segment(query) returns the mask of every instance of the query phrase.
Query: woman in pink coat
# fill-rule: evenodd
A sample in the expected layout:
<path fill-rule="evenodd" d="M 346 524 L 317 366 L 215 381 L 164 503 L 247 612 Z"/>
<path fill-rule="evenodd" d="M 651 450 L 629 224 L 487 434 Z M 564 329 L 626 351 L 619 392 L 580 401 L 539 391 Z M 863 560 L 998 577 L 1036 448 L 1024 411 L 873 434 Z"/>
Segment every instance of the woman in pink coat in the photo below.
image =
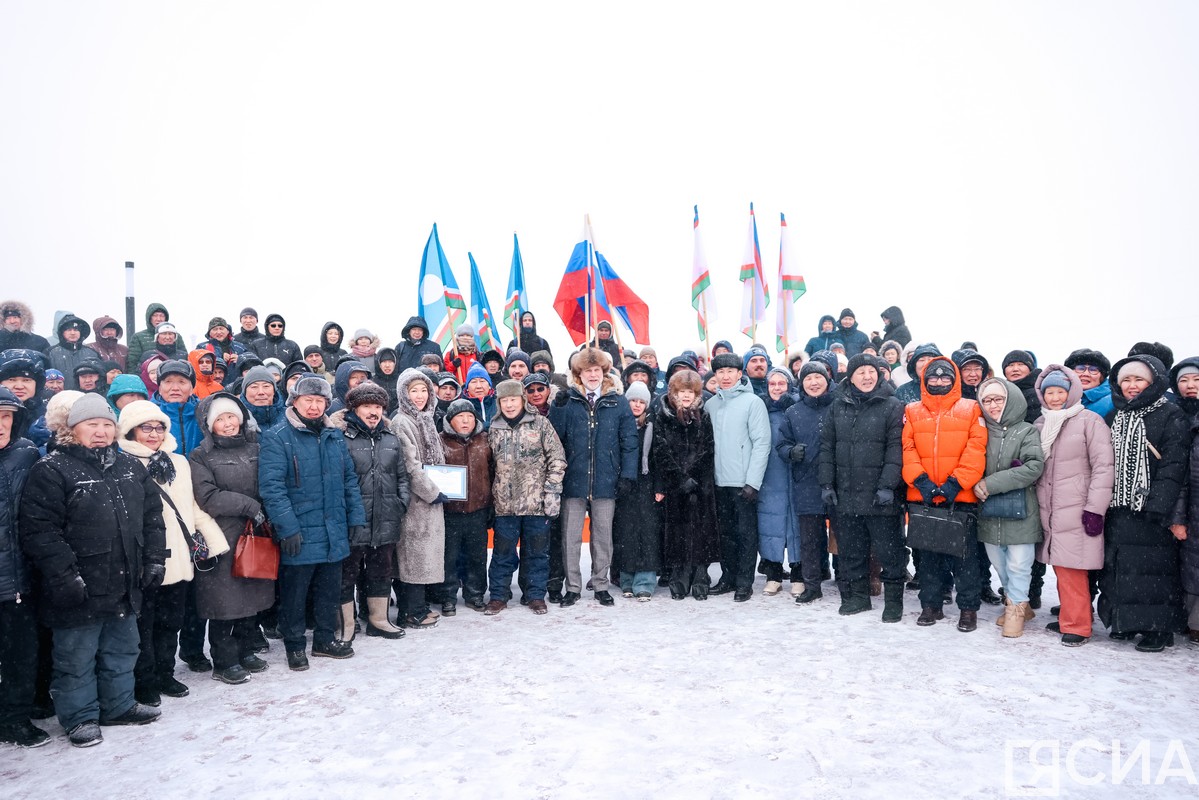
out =
<path fill-rule="evenodd" d="M 1102 418 L 1082 406 L 1083 386 L 1074 370 L 1058 365 L 1048 365 L 1034 384 L 1042 406 L 1042 416 L 1034 423 L 1041 434 L 1042 449 L 1046 457 L 1045 468 L 1037 487 L 1044 538 L 1038 549 L 1038 560 L 1054 567 L 1061 606 L 1059 620 L 1047 627 L 1060 633 L 1063 646 L 1080 646 L 1090 638 L 1092 627 L 1092 616 L 1089 571 L 1102 569 L 1104 562 L 1104 517 L 1111 501 L 1114 479 L 1114 459 L 1111 433 Z"/>

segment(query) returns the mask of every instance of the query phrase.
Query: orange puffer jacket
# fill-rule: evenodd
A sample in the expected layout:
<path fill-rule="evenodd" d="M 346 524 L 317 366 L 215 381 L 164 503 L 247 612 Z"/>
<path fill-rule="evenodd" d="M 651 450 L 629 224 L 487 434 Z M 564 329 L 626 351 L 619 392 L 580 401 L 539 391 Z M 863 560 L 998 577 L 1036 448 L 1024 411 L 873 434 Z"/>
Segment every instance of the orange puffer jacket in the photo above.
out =
<path fill-rule="evenodd" d="M 193 392 L 198 399 L 203 399 L 212 394 L 223 389 L 222 383 L 211 376 L 202 374 L 199 365 L 199 360 L 205 355 L 212 355 L 211 349 L 199 348 L 188 353 L 188 360 L 192 367 L 195 375 L 195 386 Z"/>
<path fill-rule="evenodd" d="M 961 380 L 955 365 L 949 358 L 940 357 L 927 364 L 921 379 L 929 373 L 929 368 L 939 361 L 947 363 L 954 371 L 954 383 L 947 395 L 930 395 L 926 385 L 922 387 L 922 400 L 906 405 L 903 432 L 903 479 L 908 485 L 907 497 L 909 501 L 921 502 L 922 496 L 912 483 L 926 472 L 932 482 L 939 486 L 951 477 L 956 478 L 962 488 L 954 501 L 978 503 L 971 489 L 983 476 L 986 465 L 987 430 L 978 402 L 961 398 Z"/>

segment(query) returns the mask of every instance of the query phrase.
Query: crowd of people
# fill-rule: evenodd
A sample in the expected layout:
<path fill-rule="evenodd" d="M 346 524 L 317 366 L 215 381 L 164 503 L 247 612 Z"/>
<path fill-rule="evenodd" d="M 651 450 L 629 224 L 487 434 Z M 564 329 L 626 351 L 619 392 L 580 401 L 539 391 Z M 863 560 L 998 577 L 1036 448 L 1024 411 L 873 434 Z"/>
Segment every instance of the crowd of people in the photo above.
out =
<path fill-rule="evenodd" d="M 851 309 L 820 318 L 816 335 L 782 367 L 758 344 L 739 355 L 723 340 L 707 354 L 687 349 L 661 366 L 654 349 L 621 350 L 606 323 L 558 369 L 529 311 L 505 351 L 479 352 L 474 329 L 464 324 L 444 353 L 419 315 L 408 320 L 395 347 L 384 347 L 374 332 L 327 323 L 307 348 L 288 338 L 283 316 L 242 309 L 236 331 L 223 317 L 212 317 L 204 339 L 188 349 L 161 303 L 146 308 L 146 328 L 127 336 L 113 317 L 60 316 L 49 339 L 37 334 L 27 305 L 4 300 L 0 336 L 0 741 L 33 748 L 49 738 L 32 720 L 56 716 L 74 746 L 100 744 L 103 726 L 145 724 L 158 718 L 163 697 L 186 696 L 176 663 L 234 686 L 269 668 L 261 653 L 281 641 L 290 670 L 308 670 L 310 657 L 351 659 L 356 634 L 393 640 L 456 616 L 459 605 L 491 617 L 507 611 L 516 581 L 521 604 L 537 615 L 579 603 L 587 590 L 599 607 L 654 598 L 748 601 L 760 573 L 769 597 L 788 587 L 796 605 L 809 608 L 835 580 L 841 615 L 868 613 L 881 595 L 883 624 L 902 621 L 905 591 L 918 593 L 917 626 L 935 625 L 956 602 L 960 632 L 976 631 L 981 604 L 1002 605 L 1001 637 L 1018 638 L 1039 607 L 1047 565 L 1054 568 L 1060 601 L 1048 626 L 1073 648 L 1091 639 L 1096 611 L 1111 638 L 1160 653 L 1180 634 L 1199 641 L 1199 356 L 1177 361 L 1166 345 L 1142 341 L 1117 361 L 1086 347 L 1043 367 L 1028 349 L 1005 354 L 997 371 L 970 341 L 948 352 L 913 339 L 898 306 L 882 312 L 883 331 L 865 334 Z M 937 510 L 958 521 L 966 549 L 908 547 L 907 535 Z M 249 569 L 249 552 L 262 543 L 277 543 L 279 563 L 273 579 Z M 590 575 L 580 569 L 584 539 L 590 547 Z"/>

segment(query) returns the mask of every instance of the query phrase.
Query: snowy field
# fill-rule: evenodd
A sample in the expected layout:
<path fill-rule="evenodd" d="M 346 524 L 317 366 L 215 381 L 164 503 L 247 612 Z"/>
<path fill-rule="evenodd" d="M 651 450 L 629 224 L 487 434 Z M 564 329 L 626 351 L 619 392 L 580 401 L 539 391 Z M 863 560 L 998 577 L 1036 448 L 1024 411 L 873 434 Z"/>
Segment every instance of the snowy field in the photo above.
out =
<path fill-rule="evenodd" d="M 761 575 L 751 602 L 735 605 L 730 596 L 674 602 L 662 588 L 648 604 L 618 598 L 615 608 L 601 608 L 586 591 L 582 603 L 538 617 L 514 602 L 500 615 L 487 618 L 460 605 L 457 616 L 397 641 L 358 637 L 352 660 L 313 659 L 308 673 L 289 673 L 279 641 L 265 654 L 271 668 L 242 686 L 227 686 L 179 667 L 176 674 L 193 689 L 185 699 L 163 698 L 163 719 L 143 728 L 105 728 L 103 745 L 83 750 L 71 748 L 54 719 L 40 723 L 54 736 L 50 745 L 33 751 L 2 750 L 0 793 L 4 798 L 281 797 L 562 798 L 596 796 L 639 798 L 988 798 L 1014 796 L 1197 798 L 1199 757 L 1199 650 L 1180 641 L 1163 655 L 1143 654 L 1097 630 L 1091 644 L 1065 649 L 1044 627 L 1056 597 L 1050 570 L 1043 608 L 1021 639 L 1004 641 L 994 623 L 999 608 L 984 606 L 976 633 L 957 632 L 955 607 L 933 628 L 917 628 L 918 600 L 907 591 L 902 623 L 881 625 L 881 598 L 869 614 L 840 618 L 836 588 L 826 582 L 824 600 L 798 608 L 787 594 L 763 597 Z M 1148 746 L 1148 759 L 1134 760 L 1119 786 L 1112 781 L 1112 740 L 1122 749 L 1117 764 L 1127 768 L 1132 748 Z M 1050 765 L 1056 748 L 1059 768 L 1032 766 L 1022 741 L 1046 740 L 1036 763 Z"/>

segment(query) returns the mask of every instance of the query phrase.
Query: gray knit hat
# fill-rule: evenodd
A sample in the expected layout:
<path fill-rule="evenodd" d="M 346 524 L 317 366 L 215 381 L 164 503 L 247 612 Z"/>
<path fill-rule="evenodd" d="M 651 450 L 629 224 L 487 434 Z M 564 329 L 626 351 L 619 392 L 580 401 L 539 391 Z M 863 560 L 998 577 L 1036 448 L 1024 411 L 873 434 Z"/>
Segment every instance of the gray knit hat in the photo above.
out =
<path fill-rule="evenodd" d="M 645 384 L 638 381 L 631 383 L 629 387 L 625 390 L 625 397 L 629 400 L 641 400 L 642 402 L 649 403 L 651 399 L 651 396 L 648 388 Z"/>
<path fill-rule="evenodd" d="M 67 427 L 73 427 L 78 424 L 91 419 L 106 419 L 116 424 L 117 419 L 111 405 L 100 395 L 93 393 L 87 393 L 72 405 L 67 418 Z"/>

